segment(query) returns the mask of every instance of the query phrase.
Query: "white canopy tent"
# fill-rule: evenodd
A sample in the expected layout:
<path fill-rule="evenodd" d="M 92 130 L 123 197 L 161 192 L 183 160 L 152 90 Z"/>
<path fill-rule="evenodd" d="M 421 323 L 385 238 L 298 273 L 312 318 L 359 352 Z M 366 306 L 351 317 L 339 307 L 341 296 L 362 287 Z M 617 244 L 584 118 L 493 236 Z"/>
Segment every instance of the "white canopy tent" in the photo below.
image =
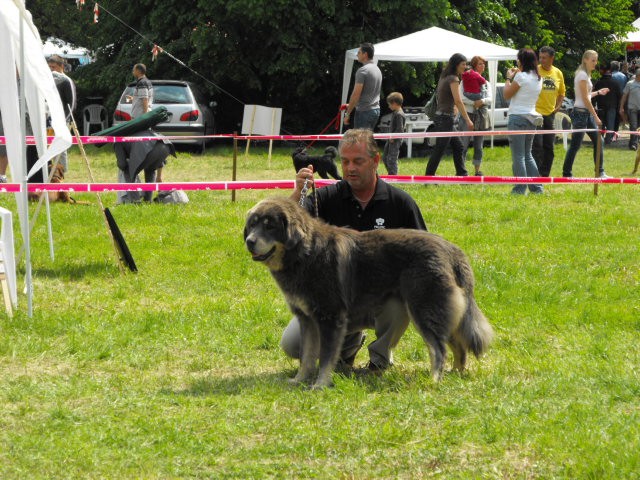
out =
<path fill-rule="evenodd" d="M 625 57 L 630 47 L 633 50 L 637 50 L 640 45 L 640 17 L 632 23 L 633 30 L 627 34 L 627 35 L 622 41 L 629 45 L 625 49 Z"/>
<path fill-rule="evenodd" d="M 495 92 L 497 72 L 497 63 L 501 60 L 515 60 L 518 51 L 510 48 L 475 39 L 437 27 L 433 27 L 398 38 L 375 44 L 374 61 L 437 62 L 446 62 L 455 53 L 461 53 L 469 59 L 477 55 L 481 56 L 488 61 L 488 74 L 492 87 L 492 98 L 495 98 Z M 354 61 L 356 61 L 358 48 L 346 50 L 343 79 L 342 98 L 342 104 L 347 103 Z"/>
<path fill-rule="evenodd" d="M 49 37 L 45 42 L 43 48 L 43 53 L 45 57 L 49 57 L 52 55 L 56 54 L 66 59 L 76 59 L 80 65 L 85 65 L 91 63 L 91 57 L 90 53 L 86 48 L 78 47 L 73 47 L 63 40 L 52 37 Z"/>
<path fill-rule="evenodd" d="M 30 13 L 25 9 L 23 0 L 0 0 L 0 108 L 5 133 L 7 153 L 12 182 L 22 182 L 22 191 L 16 195 L 21 228 L 26 255 L 26 285 L 30 316 L 32 297 L 28 207 L 26 187 L 27 179 L 46 165 L 48 161 L 68 148 L 71 144 L 71 136 L 67 127 L 62 104 L 52 76 L 42 51 L 42 43 L 38 32 L 32 21 Z M 39 159 L 30 171 L 26 173 L 25 118 L 25 111 L 29 112 L 29 122 L 35 138 Z M 48 108 L 55 137 L 51 145 L 47 146 L 45 108 L 45 103 Z"/>

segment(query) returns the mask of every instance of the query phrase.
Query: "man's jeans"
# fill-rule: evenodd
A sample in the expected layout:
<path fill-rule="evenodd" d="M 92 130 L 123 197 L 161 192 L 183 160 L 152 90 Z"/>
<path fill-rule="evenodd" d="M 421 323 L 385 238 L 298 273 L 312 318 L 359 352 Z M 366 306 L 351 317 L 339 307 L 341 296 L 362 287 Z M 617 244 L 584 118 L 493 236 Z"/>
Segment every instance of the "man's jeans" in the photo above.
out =
<path fill-rule="evenodd" d="M 532 153 L 539 171 L 540 176 L 549 178 L 554 159 L 555 134 L 547 134 L 541 133 L 534 136 L 532 148 Z M 543 117 L 543 126 L 538 130 L 553 130 L 554 128 L 555 113 Z"/>
<path fill-rule="evenodd" d="M 380 108 L 370 110 L 366 111 L 360 111 L 356 110 L 355 114 L 353 127 L 357 129 L 368 129 L 374 131 L 379 119 L 380 113 Z"/>

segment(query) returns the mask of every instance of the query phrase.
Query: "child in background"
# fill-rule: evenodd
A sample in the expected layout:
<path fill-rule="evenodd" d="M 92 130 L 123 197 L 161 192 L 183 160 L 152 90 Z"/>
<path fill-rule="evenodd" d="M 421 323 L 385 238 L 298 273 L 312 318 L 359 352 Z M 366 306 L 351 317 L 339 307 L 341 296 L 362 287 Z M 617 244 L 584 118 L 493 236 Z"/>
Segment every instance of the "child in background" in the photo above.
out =
<path fill-rule="evenodd" d="M 398 92 L 392 92 L 387 97 L 387 103 L 392 112 L 392 116 L 389 133 L 403 133 L 405 126 L 405 117 L 403 109 L 402 111 L 403 98 L 402 94 Z M 388 139 L 384 146 L 383 157 L 383 162 L 389 175 L 397 175 L 398 171 L 398 160 L 400 147 L 402 143 L 402 138 Z"/>
<path fill-rule="evenodd" d="M 462 73 L 462 91 L 465 98 L 474 101 L 481 100 L 487 96 L 487 81 L 473 66 Z M 488 112 L 487 107 L 484 105 L 479 108 L 475 109 L 476 116 L 475 127 L 476 130 L 486 130 L 485 126 L 488 125 Z"/>
<path fill-rule="evenodd" d="M 463 95 L 470 100 L 474 101 L 483 99 L 482 87 L 487 83 L 485 78 L 472 68 L 470 68 L 462 73 L 463 91 Z"/>

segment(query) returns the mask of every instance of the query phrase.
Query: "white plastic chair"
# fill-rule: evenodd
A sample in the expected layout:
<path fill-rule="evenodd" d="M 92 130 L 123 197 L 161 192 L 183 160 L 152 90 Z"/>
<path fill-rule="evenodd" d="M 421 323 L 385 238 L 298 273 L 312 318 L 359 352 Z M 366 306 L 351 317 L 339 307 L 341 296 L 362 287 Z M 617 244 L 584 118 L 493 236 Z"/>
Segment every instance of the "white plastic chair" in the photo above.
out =
<path fill-rule="evenodd" d="M 16 278 L 15 257 L 13 233 L 12 216 L 12 212 L 0 206 L 0 282 L 3 293 L 5 307 L 9 316 L 12 316 L 12 305 L 17 307 L 17 293 Z"/>
<path fill-rule="evenodd" d="M 567 121 L 567 125 L 570 126 L 571 124 L 571 120 L 569 116 L 564 113 L 560 112 L 556 112 L 554 120 L 554 124 L 553 126 L 554 130 L 560 130 L 564 129 L 563 125 L 565 124 L 565 120 Z M 568 137 L 569 133 L 565 132 L 566 133 L 562 133 L 564 150 L 567 150 L 568 146 Z"/>
<path fill-rule="evenodd" d="M 106 108 L 102 105 L 96 104 L 92 104 L 87 106 L 83 110 L 83 118 L 84 122 L 83 129 L 85 136 L 90 136 L 90 131 L 91 125 L 100 125 L 100 130 L 107 128 L 107 120 L 108 114 Z"/>

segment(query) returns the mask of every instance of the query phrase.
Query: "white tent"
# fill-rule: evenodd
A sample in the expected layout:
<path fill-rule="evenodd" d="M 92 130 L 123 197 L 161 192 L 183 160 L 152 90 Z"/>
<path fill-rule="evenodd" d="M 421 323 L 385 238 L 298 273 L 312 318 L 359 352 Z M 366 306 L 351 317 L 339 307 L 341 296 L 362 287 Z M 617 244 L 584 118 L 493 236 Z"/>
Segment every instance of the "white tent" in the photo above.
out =
<path fill-rule="evenodd" d="M 43 53 L 45 57 L 49 57 L 52 55 L 56 54 L 66 59 L 76 59 L 80 65 L 85 65 L 91 63 L 91 57 L 90 53 L 86 48 L 78 47 L 73 47 L 66 42 L 60 39 L 52 37 L 49 37 L 45 42 L 43 48 Z"/>
<path fill-rule="evenodd" d="M 29 12 L 25 9 L 23 0 L 0 0 L 0 108 L 6 139 L 6 144 L 12 182 L 22 182 L 22 192 L 16 194 L 16 198 L 26 256 L 26 283 L 30 315 L 32 295 L 29 241 L 29 225 L 26 186 L 27 179 L 44 166 L 48 161 L 68 148 L 71 144 L 71 136 L 66 124 L 62 103 L 42 51 L 42 42 Z M 26 129 L 24 124 L 25 111 L 29 112 L 29 120 L 36 142 L 39 159 L 30 171 L 26 172 L 26 150 L 24 138 Z M 45 118 L 45 103 L 49 110 L 52 128 L 56 131 L 52 144 L 47 146 Z"/>
<path fill-rule="evenodd" d="M 510 48 L 475 39 L 437 27 L 433 27 L 398 38 L 375 44 L 374 61 L 437 62 L 446 62 L 455 53 L 461 53 L 469 59 L 477 55 L 484 57 L 488 62 L 488 73 L 493 89 L 492 98 L 495 98 L 495 91 L 497 71 L 497 64 L 499 60 L 515 60 L 518 51 Z M 342 98 L 342 104 L 347 103 L 347 99 L 354 63 L 357 58 L 358 47 L 346 51 L 343 79 Z"/>
<path fill-rule="evenodd" d="M 627 35 L 623 40 L 623 42 L 630 43 L 640 43 L 640 18 L 637 18 L 631 25 L 635 28 L 631 31 Z"/>

